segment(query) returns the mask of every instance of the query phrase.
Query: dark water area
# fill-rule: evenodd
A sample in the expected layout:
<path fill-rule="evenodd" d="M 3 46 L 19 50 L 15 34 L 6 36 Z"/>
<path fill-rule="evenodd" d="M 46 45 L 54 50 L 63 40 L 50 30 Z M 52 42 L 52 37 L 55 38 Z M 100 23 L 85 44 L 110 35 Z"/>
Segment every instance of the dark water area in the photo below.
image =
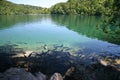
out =
<path fill-rule="evenodd" d="M 78 76 L 74 75 L 74 77 L 76 76 L 77 78 L 85 76 L 85 75 L 83 75 L 84 70 L 86 75 L 91 73 L 90 70 L 94 74 L 96 74 L 98 78 L 99 76 L 99 70 L 102 74 L 103 71 L 98 69 L 103 68 L 107 71 L 106 68 L 99 64 L 97 60 L 102 59 L 108 56 L 113 59 L 120 58 L 120 49 L 119 40 L 113 39 L 110 38 L 109 35 L 101 31 L 98 26 L 104 18 L 105 17 L 91 16 L 67 15 L 16 15 L 4 16 L 0 15 L 0 72 L 2 72 L 7 69 L 11 67 L 19 67 L 26 68 L 31 72 L 35 72 L 40 71 L 44 73 L 45 74 L 51 75 L 56 72 L 58 72 L 62 74 L 63 75 L 66 71 L 68 69 L 72 66 L 76 68 L 77 71 L 74 73 L 79 75 Z M 105 80 L 109 79 L 110 80 L 118 79 L 118 75 L 116 78 L 115 75 L 112 79 L 106 78 Z M 96 78 L 94 78 L 92 79 L 96 80 L 100 80 Z M 31 53 L 27 56 L 26 55 L 27 53 Z M 91 70 L 97 70 L 95 72 Z M 108 70 L 108 73 L 112 72 Z M 105 76 L 109 77 L 108 75 Z M 77 80 L 79 79 L 74 79 Z M 85 79 L 88 80 L 90 79 Z"/>

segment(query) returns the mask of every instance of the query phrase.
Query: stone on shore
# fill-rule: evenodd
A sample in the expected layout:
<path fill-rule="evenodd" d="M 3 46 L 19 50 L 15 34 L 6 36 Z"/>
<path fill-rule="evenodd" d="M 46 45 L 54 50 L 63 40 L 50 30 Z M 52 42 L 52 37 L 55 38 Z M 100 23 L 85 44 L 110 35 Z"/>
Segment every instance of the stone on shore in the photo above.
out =
<path fill-rule="evenodd" d="M 39 72 L 35 74 L 36 78 L 39 80 L 46 80 L 47 79 L 46 75 L 42 74 L 44 73 Z"/>
<path fill-rule="evenodd" d="M 0 80 L 38 80 L 36 77 L 29 72 L 28 72 L 21 68 L 12 68 L 8 69 L 8 70 L 4 72 L 4 76 L 2 77 L 0 77 Z"/>
<path fill-rule="evenodd" d="M 50 80 L 63 80 L 62 75 L 59 73 L 55 73 L 51 76 Z"/>
<path fill-rule="evenodd" d="M 47 80 L 46 74 L 45 76 L 43 73 L 39 72 L 34 74 L 36 75 L 34 75 L 31 73 L 24 70 L 26 69 L 20 68 L 11 68 L 7 70 L 3 73 L 0 73 L 0 80 Z M 50 80 L 63 80 L 62 75 L 59 73 L 55 73 L 51 76 Z"/>

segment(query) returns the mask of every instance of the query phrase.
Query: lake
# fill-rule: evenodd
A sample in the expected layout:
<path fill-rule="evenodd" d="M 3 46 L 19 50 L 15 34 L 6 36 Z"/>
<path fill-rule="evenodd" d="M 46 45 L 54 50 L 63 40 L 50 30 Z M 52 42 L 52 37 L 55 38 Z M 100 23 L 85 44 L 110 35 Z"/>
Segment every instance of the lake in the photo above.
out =
<path fill-rule="evenodd" d="M 13 44 L 17 45 L 25 50 L 39 51 L 39 48 L 44 45 L 46 45 L 49 47 L 53 46 L 54 45 L 62 45 L 65 47 L 69 47 L 75 49 L 79 49 L 83 50 L 83 52 L 87 54 L 94 53 L 98 54 L 101 53 L 105 52 L 115 54 L 120 53 L 120 45 L 116 44 L 115 41 L 111 40 L 107 35 L 98 29 L 97 28 L 96 26 L 100 24 L 103 18 L 104 17 L 90 16 L 86 16 L 68 15 L 9 15 L 11 16 L 0 15 L 0 46 L 8 44 Z"/>

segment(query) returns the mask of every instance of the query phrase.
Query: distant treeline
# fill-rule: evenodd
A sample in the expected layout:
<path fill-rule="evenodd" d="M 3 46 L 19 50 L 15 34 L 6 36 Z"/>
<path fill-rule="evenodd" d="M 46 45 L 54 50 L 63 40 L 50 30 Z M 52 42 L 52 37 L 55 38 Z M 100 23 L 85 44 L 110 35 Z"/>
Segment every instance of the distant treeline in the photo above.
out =
<path fill-rule="evenodd" d="M 5 0 L 0 0 L 0 14 L 3 15 L 8 15 L 17 14 L 15 15 L 20 14 L 42 14 L 49 13 L 49 9 L 40 7 L 33 6 L 20 4 L 16 4 Z"/>
<path fill-rule="evenodd" d="M 112 7 L 114 0 L 69 0 L 65 3 L 59 3 L 53 6 L 51 10 L 51 13 L 58 14 L 81 14 L 84 15 L 82 14 L 89 15 L 110 15 L 111 13 Z"/>
<path fill-rule="evenodd" d="M 13 3 L 6 0 L 0 0 L 0 14 L 8 15 L 13 14 L 47 14 L 45 13 L 49 14 L 47 13 L 56 14 L 75 14 L 90 15 L 111 15 L 112 10 L 112 6 L 115 0 L 69 0 L 65 3 L 59 3 L 55 5 L 50 8 L 45 8 L 33 6 L 28 5 L 18 4 Z"/>

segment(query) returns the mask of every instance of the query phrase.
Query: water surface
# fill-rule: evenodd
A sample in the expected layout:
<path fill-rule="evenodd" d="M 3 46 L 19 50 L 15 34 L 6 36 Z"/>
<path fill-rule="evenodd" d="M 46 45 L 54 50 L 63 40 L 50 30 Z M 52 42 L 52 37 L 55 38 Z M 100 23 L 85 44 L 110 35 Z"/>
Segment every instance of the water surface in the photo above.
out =
<path fill-rule="evenodd" d="M 97 25 L 101 22 L 102 18 L 102 17 L 89 16 L 85 16 L 65 15 L 20 15 L 2 16 L 1 14 L 0 19 L 0 45 L 11 44 L 15 44 L 22 48 L 23 48 L 26 50 L 31 50 L 35 51 L 38 50 L 39 47 L 45 44 L 48 46 L 51 46 L 56 44 L 58 45 L 62 45 L 68 47 L 70 47 L 76 49 L 76 48 L 81 49 L 86 53 L 97 53 L 106 52 L 115 54 L 120 52 L 120 46 L 114 43 L 115 41 L 110 40 L 106 35 L 106 34 L 97 29 L 96 25 Z"/>

